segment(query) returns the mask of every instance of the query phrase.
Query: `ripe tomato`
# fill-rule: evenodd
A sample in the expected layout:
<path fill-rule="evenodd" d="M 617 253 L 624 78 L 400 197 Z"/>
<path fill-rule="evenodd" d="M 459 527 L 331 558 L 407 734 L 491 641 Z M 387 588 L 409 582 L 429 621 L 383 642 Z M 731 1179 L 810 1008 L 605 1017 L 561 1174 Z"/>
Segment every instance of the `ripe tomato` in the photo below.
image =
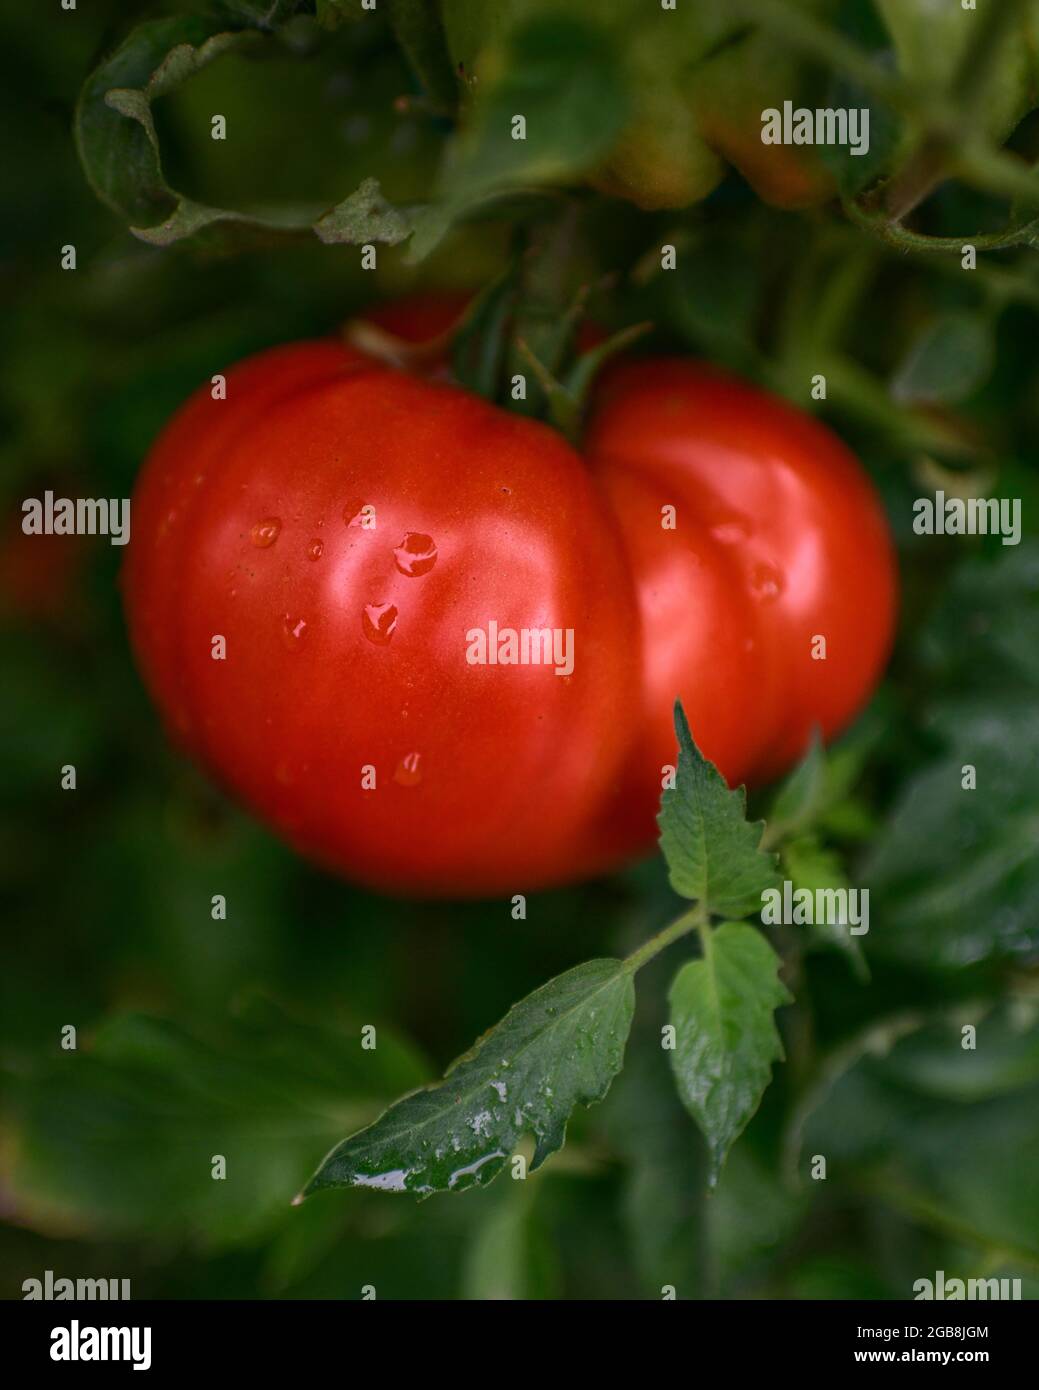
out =
<path fill-rule="evenodd" d="M 134 524 L 125 587 L 131 635 L 145 679 L 177 735 L 200 761 L 304 851 L 360 880 L 400 890 L 474 894 L 565 878 L 583 844 L 586 824 L 618 777 L 627 749 L 638 683 L 638 631 L 634 595 L 613 518 L 578 455 L 548 427 L 506 413 L 455 387 L 413 379 L 331 342 L 291 345 L 254 357 L 227 375 L 227 400 L 213 400 L 207 387 L 175 417 L 150 456 L 134 498 Z M 559 677 L 551 666 L 468 664 L 468 633 L 494 622 L 504 629 L 573 628 L 579 644 L 574 675 Z M 213 659 L 217 636 L 225 638 L 226 658 Z"/>
<path fill-rule="evenodd" d="M 871 484 L 854 457 L 826 427 L 777 398 L 704 363 L 658 359 L 622 364 L 608 371 L 585 441 L 586 455 L 618 514 L 638 593 L 643 647 L 644 718 L 632 765 L 612 821 L 616 829 L 626 822 L 634 845 L 660 794 L 643 771 L 674 760 L 673 700 L 682 697 L 695 738 L 731 783 L 770 781 L 803 754 L 815 724 L 827 737 L 841 730 L 873 690 L 890 650 L 896 607 L 896 568 L 887 522 Z M 675 507 L 675 530 L 662 529 L 662 506 Z"/>
<path fill-rule="evenodd" d="M 731 781 L 769 777 L 797 757 L 814 722 L 833 733 L 869 695 L 888 651 L 895 604 L 894 568 L 883 514 L 858 464 L 826 429 L 763 393 L 699 364 L 676 361 L 626 363 L 609 371 L 593 411 L 583 458 L 547 426 L 505 412 L 455 386 L 393 370 L 334 340 L 290 345 L 251 358 L 227 374 L 226 400 L 201 390 L 172 420 L 149 456 L 136 490 L 125 586 L 130 632 L 143 675 L 174 734 L 195 758 L 304 852 L 354 879 L 396 891 L 460 896 L 535 888 L 606 868 L 652 844 L 662 765 L 674 762 L 673 701 L 681 696 L 699 745 Z M 496 632 L 558 631 L 558 663 L 480 664 L 474 633 L 496 651 Z M 435 336 L 460 308 L 422 301 L 413 318 L 403 306 L 373 316 L 385 330 L 412 341 Z M 827 639 L 826 661 L 811 659 L 816 636 Z M 564 654 L 572 632 L 572 671 Z"/>

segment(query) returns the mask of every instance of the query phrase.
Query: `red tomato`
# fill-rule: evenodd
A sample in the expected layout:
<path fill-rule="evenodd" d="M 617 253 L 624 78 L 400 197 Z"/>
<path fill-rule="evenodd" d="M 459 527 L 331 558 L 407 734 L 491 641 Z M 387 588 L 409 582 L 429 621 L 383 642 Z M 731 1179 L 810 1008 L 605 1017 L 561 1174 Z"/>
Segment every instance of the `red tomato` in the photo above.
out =
<path fill-rule="evenodd" d="M 213 400 L 207 387 L 176 416 L 153 450 L 136 492 L 125 588 L 131 634 L 147 684 L 188 750 L 300 848 L 357 879 L 399 890 L 474 894 L 567 878 L 590 819 L 618 777 L 628 750 L 639 659 L 635 599 L 613 518 L 578 455 L 551 429 L 497 409 L 457 387 L 414 380 L 330 342 L 284 347 L 251 359 L 227 376 L 227 400 Z M 544 665 L 480 665 L 467 662 L 468 634 L 493 622 L 503 629 L 574 629 L 579 647 L 572 677 Z M 359 523 L 365 506 L 373 507 L 374 530 Z M 213 659 L 217 636 L 226 641 L 226 659 Z"/>
<path fill-rule="evenodd" d="M 854 457 L 831 432 L 803 412 L 711 366 L 682 360 L 658 359 L 622 364 L 609 370 L 585 439 L 585 450 L 620 519 L 639 598 L 643 640 L 644 720 L 614 821 L 627 820 L 631 842 L 637 843 L 660 795 L 643 770 L 674 760 L 673 700 L 680 695 L 698 745 L 731 782 L 766 782 L 785 770 L 804 752 L 815 724 L 829 737 L 845 726 L 872 692 L 890 651 L 897 601 L 897 571 L 888 526 L 874 489 Z M 675 507 L 674 530 L 663 529 L 661 506 Z"/>
<path fill-rule="evenodd" d="M 252 357 L 227 375 L 227 399 L 213 400 L 208 385 L 174 417 L 149 456 L 136 491 L 125 586 L 131 636 L 144 677 L 174 734 L 223 783 L 307 854 L 354 879 L 396 891 L 460 896 L 529 890 L 607 868 L 653 843 L 662 765 L 674 762 L 673 701 L 681 696 L 698 743 L 731 781 L 769 777 L 797 757 L 814 722 L 833 733 L 868 697 L 888 650 L 896 598 L 887 525 L 860 467 L 830 433 L 793 409 L 707 367 L 678 361 L 625 364 L 611 370 L 592 415 L 584 460 L 550 428 L 505 412 L 454 386 L 406 375 L 332 340 L 291 345 Z M 559 663 L 480 664 L 474 634 L 492 637 L 555 631 Z M 425 300 L 418 323 L 402 308 L 377 316 L 388 332 L 420 342 L 444 327 Z M 811 642 L 826 638 L 826 661 L 812 660 Z M 675 529 L 662 527 L 662 508 L 675 508 Z M 573 670 L 566 659 L 566 632 L 573 633 Z"/>

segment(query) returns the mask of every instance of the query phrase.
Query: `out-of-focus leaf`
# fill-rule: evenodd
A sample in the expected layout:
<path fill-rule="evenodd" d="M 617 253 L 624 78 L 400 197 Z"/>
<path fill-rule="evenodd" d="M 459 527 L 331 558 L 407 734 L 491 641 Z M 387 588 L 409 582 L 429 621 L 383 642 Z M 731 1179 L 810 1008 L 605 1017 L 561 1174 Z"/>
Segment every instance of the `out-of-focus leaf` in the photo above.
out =
<path fill-rule="evenodd" d="M 957 402 L 964 399 L 986 381 L 994 363 L 995 349 L 991 324 L 985 318 L 961 312 L 951 312 L 941 316 L 928 325 L 908 350 L 891 383 L 892 396 L 901 404 L 929 404 Z"/>
<path fill-rule="evenodd" d="M 1034 695 L 1007 696 L 1001 699 L 962 700 L 941 708 L 930 721 L 949 751 L 910 779 L 872 848 L 859 877 L 872 889 L 872 946 L 934 967 L 949 968 L 990 960 L 1034 961 L 1039 949 L 1039 708 Z M 977 789 L 963 787 L 967 766 L 976 769 Z"/>
<path fill-rule="evenodd" d="M 645 1294 L 659 1299 L 665 1286 L 672 1286 L 679 1300 L 709 1295 L 707 1214 L 705 1208 L 706 1160 L 704 1145 L 677 1096 L 658 1037 L 650 1034 L 632 1043 L 625 1067 L 606 1104 L 604 1117 L 611 1140 L 625 1158 L 627 1167 L 622 1213 L 634 1260 Z"/>
<path fill-rule="evenodd" d="M 826 788 L 826 758 L 817 729 L 805 756 L 777 791 L 768 816 L 769 841 L 774 844 L 811 827 L 824 804 Z"/>
<path fill-rule="evenodd" d="M 804 889 L 814 894 L 819 890 L 849 891 L 851 887 L 841 856 L 836 850 L 824 846 L 815 836 L 807 835 L 791 841 L 782 850 L 782 864 L 795 890 Z M 834 946 L 846 953 L 860 980 L 868 979 L 868 972 L 862 952 L 863 936 L 851 935 L 849 923 L 823 923 L 816 921 L 808 929 L 818 944 Z"/>
<path fill-rule="evenodd" d="M 956 570 L 933 617 L 921 637 L 921 657 L 928 670 L 948 683 L 954 682 L 973 687 L 983 686 L 997 692 L 1011 683 L 1024 681 L 1039 690 L 1039 541 L 1029 538 L 1014 546 L 1001 546 L 994 557 L 971 557 Z"/>
<path fill-rule="evenodd" d="M 696 349 L 738 370 L 755 371 L 759 366 L 755 337 L 755 321 L 763 288 L 763 250 L 754 224 L 724 234 L 707 232 L 688 248 L 680 245 L 676 269 L 654 276 L 654 316 L 673 324 L 678 333 Z M 659 264 L 660 244 L 653 247 L 646 262 Z"/>
<path fill-rule="evenodd" d="M 536 1299 L 554 1296 L 554 1286 L 552 1254 L 537 1224 L 533 1187 L 525 1180 L 518 1180 L 496 1190 L 477 1227 L 463 1266 L 461 1295 L 464 1299 L 492 1301 Z"/>
<path fill-rule="evenodd" d="M 670 990 L 671 1020 L 676 1032 L 676 1043 L 670 1057 L 680 1096 L 706 1137 L 710 1156 L 710 1183 L 715 1184 L 727 1152 L 753 1115 L 770 1080 L 772 1064 L 784 1056 L 774 1017 L 774 1009 L 793 1000 L 778 978 L 779 958 L 758 930 L 744 923 L 725 923 L 709 934 L 703 959 L 687 963 L 677 974 Z"/>
<path fill-rule="evenodd" d="M 488 1183 L 503 1169 L 525 1133 L 537 1136 L 532 1170 L 563 1145 L 568 1117 L 576 1104 L 601 1100 L 621 1066 L 635 1000 L 631 973 L 623 960 L 587 961 L 546 984 L 519 1003 L 448 1070 L 443 1081 L 398 1101 L 368 1128 L 347 1138 L 328 1155 L 306 1188 L 306 1194 L 328 1187 L 350 1186 L 427 1195 Z"/>
<path fill-rule="evenodd" d="M 945 1026 L 925 1034 L 921 1042 L 907 1036 L 883 1058 L 866 1056 L 839 1079 L 805 1125 L 805 1151 L 826 1156 L 829 1176 L 851 1179 L 874 1200 L 890 1205 L 921 1225 L 954 1234 L 984 1248 L 1018 1253 L 1032 1262 L 1039 1260 L 1039 1181 L 1034 1156 L 1039 1148 L 1039 1086 L 1035 1083 L 1034 1027 L 1013 1039 L 1010 1021 L 987 1023 L 980 1018 L 977 1053 L 962 1050 L 957 1030 Z M 948 1047 L 947 1064 L 938 1065 L 935 1051 Z M 1014 1091 L 1003 1091 L 1013 1078 L 1023 1083 Z M 907 1275 L 904 1297 L 910 1297 L 911 1276 Z"/>
<path fill-rule="evenodd" d="M 897 1075 L 916 1089 L 937 1098 L 958 1102 L 970 1103 L 1039 1084 L 1039 1001 L 1020 999 L 997 1007 L 967 1006 L 905 1038 L 897 1048 Z M 975 1047 L 965 1047 L 963 1028 L 969 1024 L 976 1030 Z"/>
<path fill-rule="evenodd" d="M 75 1052 L 59 1052 L 11 1065 L 7 1081 L 17 1147 L 11 1185 L 17 1206 L 48 1221 L 55 1213 L 71 1224 L 105 1235 L 145 1235 L 179 1243 L 188 1238 L 215 1249 L 258 1237 L 285 1220 L 301 1167 L 312 1161 L 351 1118 L 360 1119 L 396 1090 L 419 1081 L 424 1073 L 413 1052 L 380 1027 L 375 1049 L 362 1050 L 360 1026 L 352 1036 L 331 1028 L 298 1025 L 261 1000 L 243 1009 L 228 1037 L 204 1041 L 168 1021 L 142 1015 L 115 1015 Z M 217 1154 L 226 1158 L 226 1179 L 214 1180 L 211 1163 Z"/>
<path fill-rule="evenodd" d="M 429 96 L 448 112 L 455 104 L 457 89 L 438 8 L 424 0 L 389 0 L 389 10 L 395 34 L 413 69 Z"/>
<path fill-rule="evenodd" d="M 595 24 L 570 16 L 545 14 L 531 18 L 511 29 L 480 83 L 454 144 L 447 153 L 438 200 L 418 219 L 410 256 L 417 260 L 433 249 L 453 222 L 484 203 L 516 189 L 534 189 L 563 182 L 587 171 L 607 155 L 623 128 L 629 110 L 624 73 L 611 37 Z M 525 121 L 525 138 L 515 138 L 515 119 Z"/>
<path fill-rule="evenodd" d="M 263 32 L 275 11 L 269 10 L 261 21 L 243 13 L 240 20 L 260 27 L 220 29 L 220 16 L 210 19 L 189 15 L 143 23 L 86 79 L 74 115 L 76 144 L 86 176 L 97 195 L 127 222 L 135 237 L 162 248 L 186 239 L 201 238 L 209 247 L 242 248 L 315 234 L 323 241 L 361 244 L 372 240 L 395 244 L 410 233 L 408 216 L 385 202 L 375 179 L 366 179 L 355 193 L 321 216 L 318 210 L 288 207 L 258 216 L 202 203 L 177 192 L 168 184 L 163 170 L 159 139 L 152 116 L 152 102 L 167 95 L 222 55 L 260 50 L 274 41 Z"/>
<path fill-rule="evenodd" d="M 495 77 L 482 86 L 456 154 L 447 171 L 446 188 L 450 197 L 467 199 L 493 188 L 526 183 L 554 182 L 588 169 L 607 153 L 623 127 L 628 112 L 623 72 L 610 38 L 597 26 L 566 15 L 541 15 L 517 26 L 508 33 Z M 514 138 L 514 118 L 525 120 L 525 138 Z"/>
<path fill-rule="evenodd" d="M 791 1188 L 777 1171 L 766 1166 L 749 1145 L 741 1145 L 732 1152 L 710 1198 L 710 1226 L 713 1258 L 716 1263 L 720 1296 L 744 1298 L 771 1265 L 777 1253 L 791 1241 L 808 1204 L 806 1194 Z"/>
<path fill-rule="evenodd" d="M 722 916 L 740 917 L 760 910 L 762 891 L 779 883 L 774 856 L 759 849 L 763 824 L 746 822 L 746 798 L 743 788 L 730 791 L 715 766 L 706 760 L 695 745 L 683 710 L 676 704 L 675 723 L 679 747 L 676 784 L 663 792 L 659 819 L 661 848 L 668 863 L 671 884 L 677 894 L 701 902 L 709 912 Z"/>

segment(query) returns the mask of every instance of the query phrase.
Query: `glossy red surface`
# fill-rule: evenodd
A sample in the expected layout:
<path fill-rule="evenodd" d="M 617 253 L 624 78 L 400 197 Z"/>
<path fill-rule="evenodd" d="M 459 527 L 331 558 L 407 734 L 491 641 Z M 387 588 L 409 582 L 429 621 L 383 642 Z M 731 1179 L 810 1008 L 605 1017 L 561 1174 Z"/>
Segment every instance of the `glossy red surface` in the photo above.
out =
<path fill-rule="evenodd" d="M 352 878 L 394 891 L 456 895 L 523 891 L 606 868 L 652 845 L 662 766 L 674 762 L 673 700 L 682 697 L 695 738 L 731 782 L 770 778 L 799 755 L 815 722 L 833 734 L 868 698 L 889 650 L 895 607 L 895 572 L 885 520 L 865 475 L 837 438 L 802 414 L 713 369 L 682 361 L 635 362 L 611 369 L 595 404 L 582 458 L 551 429 L 495 408 L 463 390 L 393 370 L 331 340 L 291 345 L 251 358 L 227 374 L 227 399 L 214 400 L 208 384 L 174 417 L 149 456 L 134 496 L 132 536 L 124 579 L 131 637 L 144 678 L 176 738 L 227 787 L 305 853 Z M 472 664 L 473 630 L 572 629 L 574 671 L 559 675 L 552 664 Z M 414 339 L 438 331 L 435 310 L 424 302 L 420 325 L 398 308 L 383 327 Z M 812 660 L 812 641 L 826 638 L 826 660 Z M 674 508 L 674 529 L 660 525 L 665 508 Z M 214 660 L 214 639 L 223 638 L 227 655 Z"/>

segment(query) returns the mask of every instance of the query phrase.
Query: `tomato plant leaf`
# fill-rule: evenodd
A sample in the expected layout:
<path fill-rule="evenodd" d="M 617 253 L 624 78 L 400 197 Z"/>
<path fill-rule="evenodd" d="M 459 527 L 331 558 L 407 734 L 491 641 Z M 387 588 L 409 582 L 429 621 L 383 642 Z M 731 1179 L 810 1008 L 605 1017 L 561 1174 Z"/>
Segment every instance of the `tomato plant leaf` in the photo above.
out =
<path fill-rule="evenodd" d="M 682 967 L 673 981 L 669 996 L 676 1041 L 670 1058 L 680 1096 L 706 1137 L 710 1156 L 709 1184 L 715 1185 L 726 1154 L 753 1115 L 770 1080 L 772 1064 L 784 1057 L 773 1010 L 793 999 L 778 977 L 779 958 L 758 930 L 744 923 L 726 922 L 704 937 L 705 956 Z"/>
<path fill-rule="evenodd" d="M 983 317 L 962 312 L 945 313 L 933 321 L 910 346 L 891 383 L 892 396 L 901 404 L 914 403 L 932 404 L 962 401 L 985 382 L 994 363 L 995 347 L 991 324 Z"/>
<path fill-rule="evenodd" d="M 173 224 L 182 199 L 164 180 L 157 133 L 151 116 L 151 104 L 223 54 L 267 41 L 255 30 L 219 31 L 213 22 L 186 15 L 178 19 L 151 21 L 136 28 L 120 47 L 87 78 L 77 106 L 75 124 L 77 146 L 88 180 L 100 198 L 128 221 L 136 235 L 154 224 L 155 212 L 162 210 L 162 220 Z M 184 235 L 217 218 L 200 219 L 187 216 L 179 220 Z"/>
<path fill-rule="evenodd" d="M 365 178 L 356 191 L 314 222 L 314 230 L 319 239 L 326 244 L 347 243 L 356 245 L 368 242 L 380 242 L 391 245 L 397 244 L 410 235 L 412 223 L 406 212 L 391 205 L 384 197 L 377 179 Z"/>
<path fill-rule="evenodd" d="M 499 77 L 483 85 L 447 173 L 446 188 L 452 197 L 466 197 L 506 185 L 555 182 L 587 169 L 607 154 L 623 128 L 629 106 L 623 72 L 612 42 L 599 26 L 560 15 L 537 17 L 510 30 L 500 55 Z M 522 138 L 517 138 L 515 120 L 522 116 L 525 126 Z"/>
<path fill-rule="evenodd" d="M 402 1089 L 420 1083 L 429 1070 L 413 1049 L 380 1023 L 378 1049 L 362 1049 L 360 1024 L 349 1030 L 297 1022 L 263 997 L 251 999 L 225 1028 L 204 1035 L 151 1015 L 123 1013 L 107 1018 L 69 1067 L 68 1054 L 27 1055 L 2 1078 L 10 1113 L 18 1122 L 19 1154 L 8 1183 L 20 1210 L 61 1212 L 78 1227 L 107 1236 L 188 1239 L 211 1251 L 270 1234 L 290 1220 L 288 1205 L 299 1170 L 314 1162 L 346 1124 L 362 1124 Z M 210 1157 L 217 1152 L 227 1159 L 226 1181 L 213 1182 Z"/>
<path fill-rule="evenodd" d="M 253 19 L 248 8 L 240 11 L 237 28 L 222 30 L 217 20 L 186 16 L 143 23 L 85 80 L 75 112 L 75 141 L 87 179 L 97 196 L 122 218 L 136 238 L 161 248 L 190 238 L 216 247 L 239 249 L 315 235 L 323 242 L 361 244 L 369 241 L 396 244 L 411 234 L 411 215 L 387 203 L 376 179 L 365 179 L 354 193 L 315 219 L 317 209 L 285 207 L 261 216 L 200 203 L 172 189 L 163 171 L 160 143 L 152 115 L 152 104 L 226 53 L 269 49 L 276 41 L 266 30 L 280 10 L 268 5 L 263 15 Z"/>
<path fill-rule="evenodd" d="M 523 1135 L 533 1133 L 537 1141 L 531 1165 L 535 1169 L 564 1143 L 567 1120 L 578 1100 L 586 1105 L 601 1100 L 620 1069 L 634 1006 L 634 986 L 629 968 L 621 960 L 599 959 L 581 964 L 539 988 L 516 1005 L 449 1068 L 441 1082 L 400 1099 L 372 1125 L 346 1139 L 328 1155 L 305 1190 L 304 1196 L 325 1187 L 354 1186 L 427 1195 L 485 1184 L 502 1171 Z"/>
<path fill-rule="evenodd" d="M 777 843 L 810 827 L 825 803 L 827 789 L 826 758 L 817 727 L 813 732 L 811 742 L 803 759 L 781 785 L 774 799 L 768 818 L 768 830 L 771 843 Z"/>
<path fill-rule="evenodd" d="M 664 790 L 658 819 L 661 847 L 668 865 L 671 885 L 679 895 L 702 902 L 709 912 L 728 917 L 741 917 L 760 910 L 762 892 L 778 883 L 774 856 L 759 849 L 764 824 L 746 821 L 746 799 L 743 787 L 730 791 L 715 767 L 703 757 L 693 740 L 682 706 L 676 703 L 675 720 L 679 754 L 675 787 Z"/>
<path fill-rule="evenodd" d="M 706 1153 L 689 1115 L 679 1099 L 660 1046 L 659 1032 L 647 1030 L 631 1038 L 624 1070 L 605 1105 L 603 1117 L 609 1141 L 625 1159 L 624 1199 L 621 1211 L 633 1263 L 645 1294 L 658 1297 L 662 1285 L 673 1284 L 680 1298 L 709 1297 L 710 1261 L 705 1201 Z"/>
<path fill-rule="evenodd" d="M 814 894 L 819 889 L 849 890 L 850 886 L 840 855 L 837 851 L 822 844 L 815 835 L 798 836 L 784 845 L 781 855 L 782 865 L 795 890 L 806 890 Z M 862 937 L 851 935 L 849 922 L 816 922 L 809 927 L 813 941 L 820 945 L 835 947 L 845 952 L 859 980 L 866 982 L 870 976 L 861 945 Z"/>
<path fill-rule="evenodd" d="M 429 5 L 428 0 L 389 0 L 389 10 L 395 35 L 414 72 L 431 99 L 446 113 L 456 104 L 457 88 L 444 34 L 438 6 Z"/>
<path fill-rule="evenodd" d="M 458 133 L 447 149 L 437 202 L 425 210 L 417 225 L 409 259 L 419 260 L 434 248 L 454 222 L 513 191 L 542 189 L 586 172 L 605 158 L 622 132 L 628 111 L 628 95 L 623 68 L 611 37 L 597 25 L 561 15 L 543 15 L 517 25 L 506 34 L 489 67 L 493 75 L 474 89 L 476 94 Z M 517 117 L 525 123 L 520 137 Z"/>
<path fill-rule="evenodd" d="M 875 947 L 934 969 L 953 969 L 984 961 L 1033 961 L 1039 951 L 1039 724 L 1034 693 L 1005 694 L 957 700 L 936 711 L 930 724 L 946 745 L 946 752 L 913 776 L 904 787 L 861 870 L 874 895 Z"/>

